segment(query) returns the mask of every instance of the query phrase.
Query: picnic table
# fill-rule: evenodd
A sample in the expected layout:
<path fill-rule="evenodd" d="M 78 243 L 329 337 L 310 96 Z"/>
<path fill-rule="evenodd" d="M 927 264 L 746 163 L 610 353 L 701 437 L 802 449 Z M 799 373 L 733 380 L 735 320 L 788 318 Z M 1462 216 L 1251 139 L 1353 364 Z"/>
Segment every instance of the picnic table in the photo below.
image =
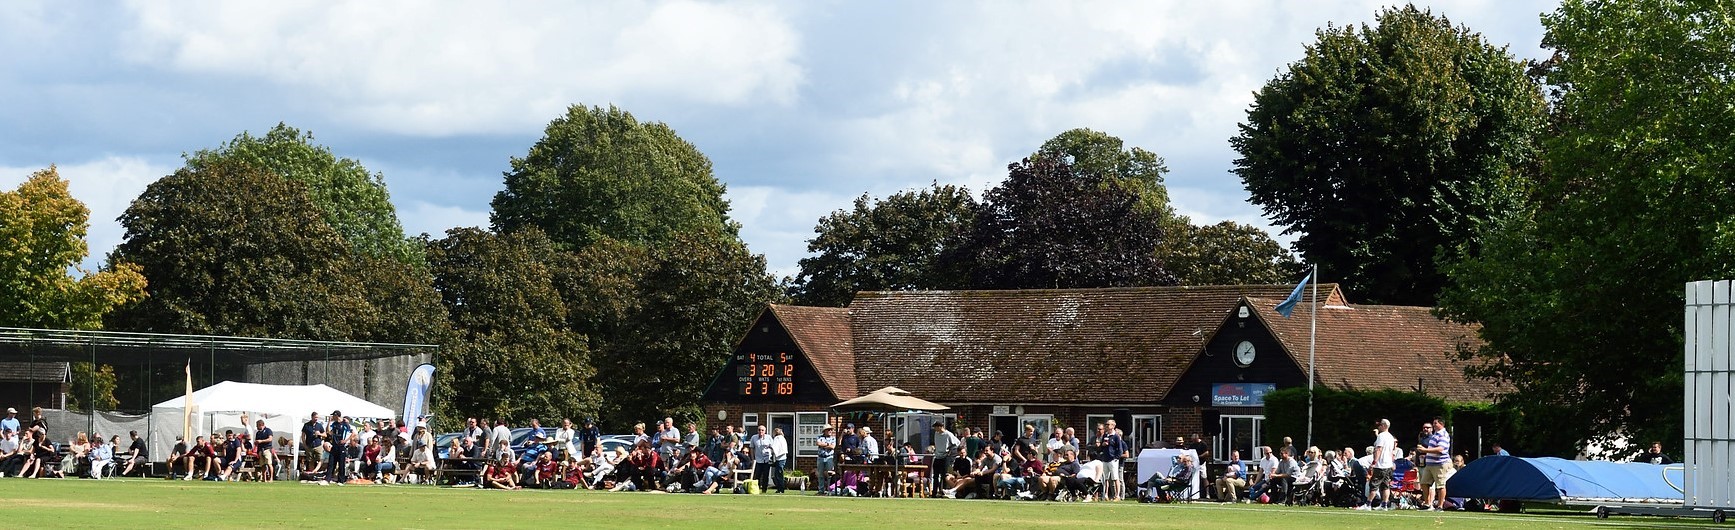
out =
<path fill-rule="evenodd" d="M 891 485 L 889 491 L 891 496 L 926 496 L 929 473 L 928 465 L 892 463 L 839 463 L 838 468 L 839 475 L 852 471 L 862 473 L 873 486 Z M 915 487 L 908 489 L 907 494 L 904 486 L 909 473 L 917 473 Z"/>

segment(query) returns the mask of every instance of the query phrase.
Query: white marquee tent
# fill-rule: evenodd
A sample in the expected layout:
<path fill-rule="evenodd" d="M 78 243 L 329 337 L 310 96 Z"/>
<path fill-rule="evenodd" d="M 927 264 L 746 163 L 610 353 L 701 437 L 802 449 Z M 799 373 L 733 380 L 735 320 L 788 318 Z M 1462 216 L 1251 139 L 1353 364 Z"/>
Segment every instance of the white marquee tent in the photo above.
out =
<path fill-rule="evenodd" d="M 334 411 L 341 411 L 348 417 L 369 419 L 394 417 L 394 411 L 325 385 L 270 385 L 226 381 L 193 392 L 194 413 L 191 418 L 193 436 L 207 435 L 229 429 L 243 432 L 248 428 L 239 420 L 244 413 L 251 420 L 263 419 L 279 439 L 298 441 L 301 426 L 312 413 L 319 413 L 322 417 Z M 157 404 L 152 409 L 150 454 L 154 460 L 161 460 L 169 454 L 177 436 L 182 436 L 186 396 L 178 396 Z"/>

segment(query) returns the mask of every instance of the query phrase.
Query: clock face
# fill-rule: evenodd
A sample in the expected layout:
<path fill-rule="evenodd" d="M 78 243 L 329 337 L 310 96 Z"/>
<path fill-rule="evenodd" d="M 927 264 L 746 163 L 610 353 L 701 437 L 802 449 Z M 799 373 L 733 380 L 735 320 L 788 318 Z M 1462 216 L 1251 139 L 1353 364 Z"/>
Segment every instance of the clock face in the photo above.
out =
<path fill-rule="evenodd" d="M 1249 341 L 1241 341 L 1236 347 L 1234 357 L 1235 362 L 1242 367 L 1247 367 L 1254 361 L 1256 354 L 1254 345 Z"/>

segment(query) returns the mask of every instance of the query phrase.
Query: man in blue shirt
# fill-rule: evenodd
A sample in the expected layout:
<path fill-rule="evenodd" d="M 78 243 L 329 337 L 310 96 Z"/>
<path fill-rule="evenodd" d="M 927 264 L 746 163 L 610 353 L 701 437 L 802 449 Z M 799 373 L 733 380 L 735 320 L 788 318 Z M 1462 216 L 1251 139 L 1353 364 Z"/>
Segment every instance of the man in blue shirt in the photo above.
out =
<path fill-rule="evenodd" d="M 347 466 L 349 442 L 353 429 L 346 418 L 342 416 L 341 411 L 334 410 L 330 417 L 327 433 L 332 448 L 329 452 L 328 475 L 332 477 L 331 481 L 340 484 L 347 482 L 348 477 Z"/>
<path fill-rule="evenodd" d="M 1102 496 L 1109 500 L 1121 500 L 1124 493 L 1121 489 L 1122 483 L 1121 460 L 1126 451 L 1124 440 L 1114 420 L 1108 420 L 1104 425 L 1104 433 L 1099 439 L 1099 449 L 1096 458 L 1101 461 L 1104 474 Z"/>
<path fill-rule="evenodd" d="M 1432 421 L 1423 423 L 1421 435 L 1422 441 L 1417 447 L 1417 454 L 1422 458 L 1424 465 L 1419 473 L 1420 485 L 1423 489 L 1423 502 L 1419 510 L 1437 509 L 1435 496 L 1438 491 L 1444 489 L 1446 479 L 1450 476 L 1448 469 L 1451 457 L 1450 448 L 1451 441 L 1439 417 Z M 1443 503 L 1443 494 L 1439 501 Z"/>
<path fill-rule="evenodd" d="M 816 475 L 818 482 L 816 490 L 822 493 L 826 490 L 830 482 L 830 474 L 835 468 L 835 455 L 836 439 L 834 435 L 834 429 L 827 425 L 821 434 L 815 441 L 817 452 L 817 464 Z"/>
<path fill-rule="evenodd" d="M 7 408 L 5 419 L 0 419 L 0 431 L 10 431 L 16 433 L 21 431 L 21 425 L 17 417 L 17 410 L 14 408 Z"/>

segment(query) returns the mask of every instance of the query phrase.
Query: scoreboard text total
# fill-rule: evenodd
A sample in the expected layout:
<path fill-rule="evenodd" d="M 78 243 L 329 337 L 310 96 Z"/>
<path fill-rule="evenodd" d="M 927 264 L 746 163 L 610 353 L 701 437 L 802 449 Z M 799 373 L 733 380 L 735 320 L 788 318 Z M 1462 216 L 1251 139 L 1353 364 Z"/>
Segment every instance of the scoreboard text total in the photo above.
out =
<path fill-rule="evenodd" d="M 787 353 L 747 353 L 737 364 L 737 378 L 740 395 L 791 396 L 795 393 L 794 382 L 795 364 Z"/>

